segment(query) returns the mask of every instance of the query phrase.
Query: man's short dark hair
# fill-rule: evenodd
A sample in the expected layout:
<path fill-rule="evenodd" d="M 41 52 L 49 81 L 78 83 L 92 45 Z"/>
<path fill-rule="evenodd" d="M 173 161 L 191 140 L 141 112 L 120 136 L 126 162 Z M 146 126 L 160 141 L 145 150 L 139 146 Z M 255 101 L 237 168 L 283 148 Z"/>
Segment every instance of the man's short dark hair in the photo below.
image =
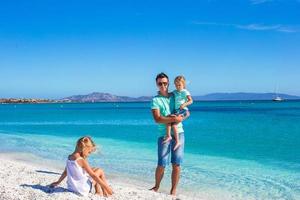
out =
<path fill-rule="evenodd" d="M 163 72 L 159 73 L 156 77 L 156 83 L 157 81 L 157 80 L 163 78 L 167 78 L 169 80 L 168 76 L 164 73 Z"/>

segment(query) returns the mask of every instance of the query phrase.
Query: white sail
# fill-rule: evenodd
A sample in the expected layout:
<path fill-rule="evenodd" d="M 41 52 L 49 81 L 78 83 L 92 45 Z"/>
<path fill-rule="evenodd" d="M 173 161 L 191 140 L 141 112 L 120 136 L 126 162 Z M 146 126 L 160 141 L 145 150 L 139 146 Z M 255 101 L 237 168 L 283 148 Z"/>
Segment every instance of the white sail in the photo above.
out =
<path fill-rule="evenodd" d="M 275 98 L 273 98 L 273 101 L 283 101 L 284 99 L 278 95 L 277 90 L 277 85 L 276 87 L 275 94 Z"/>

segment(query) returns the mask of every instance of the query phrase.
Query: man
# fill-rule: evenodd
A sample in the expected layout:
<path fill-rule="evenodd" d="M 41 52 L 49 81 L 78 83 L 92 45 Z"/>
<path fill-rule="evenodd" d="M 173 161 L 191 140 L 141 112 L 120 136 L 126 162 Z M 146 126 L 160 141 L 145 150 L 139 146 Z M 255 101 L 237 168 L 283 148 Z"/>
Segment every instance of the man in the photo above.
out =
<path fill-rule="evenodd" d="M 180 165 L 182 161 L 184 149 L 184 133 L 181 121 L 183 120 L 183 116 L 167 116 L 171 114 L 174 107 L 174 101 L 173 97 L 168 93 L 169 81 L 168 77 L 165 73 L 161 73 L 156 76 L 156 84 L 159 90 L 158 95 L 153 98 L 151 108 L 153 117 L 158 126 L 161 137 L 158 138 L 158 162 L 155 174 L 155 186 L 150 190 L 158 191 L 160 186 L 161 181 L 163 177 L 165 168 L 169 161 L 169 158 L 171 154 L 172 172 L 172 177 L 171 175 L 172 182 L 172 186 L 170 192 L 171 195 L 176 195 L 176 189 L 179 181 L 180 173 Z M 182 144 L 179 148 L 174 151 L 174 147 L 175 143 L 174 136 L 172 141 L 164 142 L 164 136 L 166 133 L 166 125 L 164 124 L 177 122 L 178 124 L 177 128 L 179 134 L 180 140 Z"/>

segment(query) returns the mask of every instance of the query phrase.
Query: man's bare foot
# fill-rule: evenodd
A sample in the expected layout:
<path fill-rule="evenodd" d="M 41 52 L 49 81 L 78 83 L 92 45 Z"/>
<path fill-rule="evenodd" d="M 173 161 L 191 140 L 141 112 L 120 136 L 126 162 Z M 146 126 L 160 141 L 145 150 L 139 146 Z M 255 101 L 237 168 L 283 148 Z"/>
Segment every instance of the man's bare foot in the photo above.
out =
<path fill-rule="evenodd" d="M 171 189 L 170 194 L 170 195 L 175 196 L 176 196 L 176 190 Z"/>
<path fill-rule="evenodd" d="M 172 140 L 172 137 L 170 136 L 166 136 L 163 141 L 163 145 L 164 144 Z"/>
<path fill-rule="evenodd" d="M 181 145 L 181 143 L 180 142 L 176 142 L 173 150 L 176 151 L 176 149 L 178 149 Z"/>
<path fill-rule="evenodd" d="M 155 186 L 152 188 L 148 190 L 152 191 L 157 192 L 159 188 Z"/>

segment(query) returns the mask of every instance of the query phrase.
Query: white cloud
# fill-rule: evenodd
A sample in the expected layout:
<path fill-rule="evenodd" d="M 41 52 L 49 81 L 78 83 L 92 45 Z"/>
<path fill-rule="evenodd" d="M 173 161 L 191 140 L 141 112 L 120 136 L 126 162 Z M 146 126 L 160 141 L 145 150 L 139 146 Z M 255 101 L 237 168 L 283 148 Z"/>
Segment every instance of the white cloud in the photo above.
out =
<path fill-rule="evenodd" d="M 273 1 L 274 0 L 250 0 L 252 4 L 257 5 L 257 4 L 261 4 Z"/>
<path fill-rule="evenodd" d="M 230 27 L 234 28 L 247 30 L 252 31 L 272 31 L 289 33 L 293 33 L 300 32 L 300 26 L 290 26 L 278 24 L 269 25 L 261 24 L 231 24 L 225 23 L 207 22 L 201 22 L 193 21 L 195 22 L 191 22 L 196 25 L 213 26 Z"/>
<path fill-rule="evenodd" d="M 246 25 L 235 25 L 236 27 L 240 29 L 255 30 L 261 31 L 270 30 L 279 30 L 281 26 L 282 25 L 269 25 L 253 24 L 250 24 Z"/>
<path fill-rule="evenodd" d="M 282 26 L 277 30 L 281 32 L 292 33 L 300 32 L 300 28 L 299 25 L 296 29 L 296 27 Z"/>
<path fill-rule="evenodd" d="M 250 0 L 250 3 L 253 5 L 257 5 L 266 3 L 276 1 L 285 1 L 283 0 Z M 293 0 L 296 2 L 300 3 L 300 0 Z"/>
<path fill-rule="evenodd" d="M 272 25 L 254 24 L 250 24 L 248 25 L 236 25 L 237 28 L 249 30 L 258 31 L 273 31 L 282 32 L 291 33 L 300 32 L 300 27 L 298 26 L 290 26 L 278 24 Z"/>

